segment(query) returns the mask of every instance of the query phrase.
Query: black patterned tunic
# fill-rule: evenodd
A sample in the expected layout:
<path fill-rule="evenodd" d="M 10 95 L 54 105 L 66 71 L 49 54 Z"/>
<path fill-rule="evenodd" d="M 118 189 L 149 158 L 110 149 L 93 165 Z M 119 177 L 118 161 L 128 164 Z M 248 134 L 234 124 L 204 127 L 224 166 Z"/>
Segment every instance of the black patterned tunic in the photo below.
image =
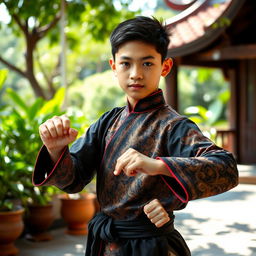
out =
<path fill-rule="evenodd" d="M 34 172 L 33 181 L 35 185 L 54 185 L 69 193 L 80 192 L 91 180 L 97 173 L 97 195 L 102 211 L 113 218 L 123 220 L 133 220 L 143 214 L 143 206 L 153 199 L 157 198 L 168 212 L 185 208 L 187 201 L 212 196 L 227 191 L 237 185 L 238 175 L 236 164 L 232 154 L 216 146 L 213 142 L 206 138 L 195 124 L 185 117 L 180 115 L 164 102 L 162 91 L 158 91 L 137 102 L 133 110 L 128 106 L 121 108 L 115 108 L 111 111 L 106 113 L 88 129 L 85 135 L 77 140 L 70 149 L 66 148 L 58 162 L 52 167 L 46 148 L 42 148 L 38 157 Z M 173 177 L 169 177 L 161 175 L 151 176 L 142 173 L 130 178 L 122 173 L 118 177 L 113 174 L 115 168 L 116 160 L 130 147 L 149 157 L 161 159 L 165 163 Z"/>

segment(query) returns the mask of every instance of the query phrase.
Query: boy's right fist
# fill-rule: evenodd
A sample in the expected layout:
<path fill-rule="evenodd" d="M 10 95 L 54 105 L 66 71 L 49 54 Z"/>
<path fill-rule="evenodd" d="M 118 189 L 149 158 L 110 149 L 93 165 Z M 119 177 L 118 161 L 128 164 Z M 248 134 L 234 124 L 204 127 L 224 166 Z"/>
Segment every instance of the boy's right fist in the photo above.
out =
<path fill-rule="evenodd" d="M 68 144 L 72 142 L 76 139 L 78 132 L 78 131 L 72 128 L 70 128 L 70 121 L 67 116 L 63 115 L 61 116 L 55 116 L 39 126 L 39 132 L 42 142 L 43 142 L 54 161 L 57 160 L 54 158 L 57 158 Z"/>

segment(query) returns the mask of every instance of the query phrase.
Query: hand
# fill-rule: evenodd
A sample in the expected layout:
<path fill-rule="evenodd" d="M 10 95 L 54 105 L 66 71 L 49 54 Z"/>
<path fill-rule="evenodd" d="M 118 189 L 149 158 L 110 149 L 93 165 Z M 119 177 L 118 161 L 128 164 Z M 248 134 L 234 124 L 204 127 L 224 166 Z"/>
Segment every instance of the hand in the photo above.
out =
<path fill-rule="evenodd" d="M 170 175 L 170 173 L 162 161 L 148 157 L 142 154 L 134 149 L 130 148 L 123 154 L 117 159 L 117 161 L 114 172 L 114 175 L 119 175 L 122 171 L 128 176 L 134 176 L 138 173 L 144 173 L 150 175 L 157 175 L 159 174 Z"/>
<path fill-rule="evenodd" d="M 169 221 L 170 221 L 170 218 L 168 214 L 159 201 L 160 200 L 155 199 L 151 201 L 151 202 L 144 206 L 144 212 L 153 224 L 155 224 L 156 227 L 161 227 Z"/>
<path fill-rule="evenodd" d="M 72 128 L 70 128 L 70 120 L 64 115 L 60 116 L 56 116 L 48 120 L 44 123 L 39 126 L 39 133 L 42 141 L 46 147 L 51 156 L 53 161 L 56 162 L 65 147 L 76 139 L 78 132 L 78 131 Z"/>

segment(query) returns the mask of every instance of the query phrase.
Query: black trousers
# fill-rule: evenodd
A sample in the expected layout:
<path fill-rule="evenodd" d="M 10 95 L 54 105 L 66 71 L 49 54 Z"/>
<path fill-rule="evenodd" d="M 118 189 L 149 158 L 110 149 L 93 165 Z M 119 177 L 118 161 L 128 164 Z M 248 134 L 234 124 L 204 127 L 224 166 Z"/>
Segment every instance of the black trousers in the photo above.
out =
<path fill-rule="evenodd" d="M 140 219 L 131 221 L 115 220 L 100 211 L 90 222 L 88 229 L 89 229 L 87 241 L 87 246 L 85 256 L 99 256 L 103 255 L 102 243 L 107 242 L 116 242 L 120 245 L 121 255 L 124 256 L 168 256 L 170 248 L 179 256 L 191 256 L 190 251 L 184 240 L 178 231 L 174 229 L 173 220 L 168 222 L 162 228 L 158 228 L 145 217 Z"/>

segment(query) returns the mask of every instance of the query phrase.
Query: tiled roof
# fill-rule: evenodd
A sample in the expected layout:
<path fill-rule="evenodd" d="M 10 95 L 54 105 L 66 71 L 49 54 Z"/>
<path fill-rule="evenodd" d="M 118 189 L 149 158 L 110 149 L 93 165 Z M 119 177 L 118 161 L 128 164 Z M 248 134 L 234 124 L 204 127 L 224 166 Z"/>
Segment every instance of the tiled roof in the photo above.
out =
<path fill-rule="evenodd" d="M 245 2 L 242 0 L 198 0 L 188 8 L 172 18 L 166 21 L 168 26 L 171 31 L 171 41 L 169 47 L 169 54 L 174 57 L 188 54 L 192 51 L 193 52 L 200 49 L 212 40 L 216 38 L 216 33 L 222 31 L 226 28 L 225 17 L 229 19 L 230 18 L 227 11 L 231 7 L 232 3 L 237 2 Z M 220 24 L 214 27 L 213 24 Z"/>

